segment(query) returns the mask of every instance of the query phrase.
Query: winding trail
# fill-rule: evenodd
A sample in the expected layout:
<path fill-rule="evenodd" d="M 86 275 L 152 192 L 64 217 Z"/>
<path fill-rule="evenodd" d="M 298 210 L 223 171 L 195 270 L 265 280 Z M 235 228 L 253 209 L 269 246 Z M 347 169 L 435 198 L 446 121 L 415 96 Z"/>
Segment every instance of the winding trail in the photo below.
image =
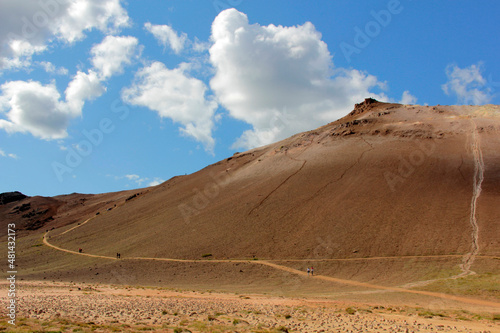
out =
<path fill-rule="evenodd" d="M 482 190 L 482 183 L 484 179 L 484 171 L 485 167 L 480 142 L 480 138 L 477 129 L 477 125 L 471 118 L 471 122 L 473 126 L 472 137 L 472 150 L 474 161 L 473 189 L 473 193 L 471 201 L 470 216 L 470 224 L 472 228 L 471 239 L 472 237 L 471 251 L 464 256 L 461 266 L 462 272 L 457 278 L 474 274 L 476 273 L 470 270 L 479 251 L 479 245 L 478 241 L 479 233 L 479 227 L 477 221 L 477 202 Z"/>
<path fill-rule="evenodd" d="M 277 264 L 270 261 L 264 260 L 224 259 L 226 260 L 202 260 L 182 259 L 160 258 L 132 257 L 124 259 L 117 259 L 113 257 L 90 254 L 65 249 L 54 245 L 49 242 L 49 232 L 44 233 L 43 244 L 56 250 L 72 254 L 111 260 L 136 260 L 159 261 L 193 263 L 243 263 L 267 266 L 279 270 L 304 277 L 308 276 L 306 272 L 289 267 Z M 434 292 L 407 289 L 399 287 L 384 286 L 351 280 L 341 279 L 328 276 L 316 275 L 312 278 L 329 282 L 366 288 L 383 291 L 409 293 L 456 301 L 469 304 L 491 307 L 500 309 L 500 303 L 495 302 L 464 297 Z M 74 228 L 81 226 L 81 224 Z M 377 259 L 380 259 L 385 257 L 381 257 Z"/>
<path fill-rule="evenodd" d="M 47 231 L 44 235 L 43 240 L 43 244 L 54 249 L 68 253 L 80 255 L 97 258 L 117 260 L 116 258 L 105 256 L 97 255 L 74 251 L 62 248 L 49 243 L 48 239 L 49 239 L 48 233 Z"/>

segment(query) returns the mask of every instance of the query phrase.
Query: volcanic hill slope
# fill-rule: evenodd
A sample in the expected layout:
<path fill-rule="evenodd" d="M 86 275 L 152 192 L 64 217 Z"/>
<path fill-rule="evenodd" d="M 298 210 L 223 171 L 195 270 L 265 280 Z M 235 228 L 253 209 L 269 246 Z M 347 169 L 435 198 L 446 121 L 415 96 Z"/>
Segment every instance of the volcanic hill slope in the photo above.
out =
<path fill-rule="evenodd" d="M 299 134 L 277 143 L 236 155 L 188 176 L 176 177 L 111 211 L 96 217 L 81 227 L 54 240 L 60 246 L 70 248 L 84 247 L 103 255 L 112 255 L 118 252 L 128 256 L 198 259 L 205 254 L 212 254 L 212 258 L 264 258 L 271 259 L 314 258 L 348 258 L 355 257 L 466 254 L 476 247 L 481 255 L 500 255 L 500 207 L 500 108 L 496 106 L 443 106 L 429 107 L 379 103 L 368 99 L 346 117 L 313 131 Z M 480 195 L 477 199 L 477 226 L 471 225 L 471 208 L 477 164 L 473 150 L 475 139 L 482 154 L 484 173 Z M 478 229 L 478 243 L 473 245 L 473 232 Z"/>
<path fill-rule="evenodd" d="M 54 218 L 20 242 L 20 266 L 29 267 L 24 277 L 76 280 L 155 285 L 187 285 L 191 282 L 217 286 L 238 282 L 238 288 L 259 283 L 263 290 L 275 290 L 277 285 L 291 283 L 287 273 L 273 271 L 272 267 L 217 260 L 236 259 L 270 260 L 303 271 L 309 262 L 323 274 L 340 278 L 389 285 L 403 285 L 436 278 L 466 276 L 475 272 L 488 276 L 484 283 L 487 297 L 498 299 L 498 286 L 492 287 L 500 269 L 500 206 L 500 106 L 419 106 L 381 103 L 368 98 L 345 117 L 315 130 L 295 135 L 283 141 L 235 155 L 190 175 L 177 177 L 155 187 L 143 190 L 89 196 L 86 203 L 76 194 L 59 207 Z M 41 245 L 41 238 L 46 230 L 49 244 L 72 251 L 84 248 L 84 253 L 114 258 L 118 252 L 125 259 L 117 263 L 58 251 Z M 325 292 L 325 282 L 312 281 L 306 286 L 301 279 L 295 290 Z M 15 208 L 33 199 L 28 198 L 5 205 L 0 213 L 13 219 Z M 165 258 L 199 260 L 198 266 L 188 262 L 147 261 L 136 258 Z"/>

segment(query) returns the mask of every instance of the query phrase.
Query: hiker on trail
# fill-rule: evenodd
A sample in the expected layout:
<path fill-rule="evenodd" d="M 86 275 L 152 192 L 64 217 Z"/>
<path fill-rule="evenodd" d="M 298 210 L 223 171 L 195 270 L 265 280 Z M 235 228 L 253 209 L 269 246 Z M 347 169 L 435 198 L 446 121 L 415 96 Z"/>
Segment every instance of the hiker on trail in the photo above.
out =
<path fill-rule="evenodd" d="M 310 269 L 308 266 L 307 271 L 307 272 L 308 277 L 310 273 Z"/>
<path fill-rule="evenodd" d="M 82 248 L 79 248 L 79 253 L 82 253 L 83 252 Z"/>
<path fill-rule="evenodd" d="M 120 259 L 120 253 L 117 253 L 116 256 L 117 259 Z"/>
<path fill-rule="evenodd" d="M 310 270 L 311 272 L 312 277 L 314 274 L 314 269 L 312 266 Z"/>

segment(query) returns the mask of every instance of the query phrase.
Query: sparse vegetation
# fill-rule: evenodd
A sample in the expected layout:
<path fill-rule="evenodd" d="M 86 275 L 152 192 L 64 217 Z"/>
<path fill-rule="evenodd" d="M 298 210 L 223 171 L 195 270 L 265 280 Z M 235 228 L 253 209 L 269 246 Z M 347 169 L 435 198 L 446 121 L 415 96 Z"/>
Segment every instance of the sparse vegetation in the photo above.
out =
<path fill-rule="evenodd" d="M 354 315 L 357 311 L 357 310 L 351 307 L 347 307 L 345 311 L 350 315 Z"/>
<path fill-rule="evenodd" d="M 500 286 L 497 282 L 500 278 L 500 274 L 487 273 L 483 273 L 452 280 L 443 280 L 434 282 L 424 287 L 419 288 L 417 289 L 423 290 L 446 293 L 458 295 L 464 295 L 468 296 L 477 295 L 493 297 L 500 295 Z"/>
<path fill-rule="evenodd" d="M 425 311 L 419 312 L 418 315 L 422 317 L 428 318 L 439 317 L 447 317 L 447 316 L 441 313 L 432 312 L 432 311 L 427 310 Z"/>

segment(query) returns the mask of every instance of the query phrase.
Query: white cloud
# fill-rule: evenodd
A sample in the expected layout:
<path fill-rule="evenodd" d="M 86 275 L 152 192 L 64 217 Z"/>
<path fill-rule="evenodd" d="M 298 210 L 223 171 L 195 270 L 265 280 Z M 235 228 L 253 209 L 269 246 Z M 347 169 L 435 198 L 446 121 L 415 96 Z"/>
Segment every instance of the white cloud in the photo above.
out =
<path fill-rule="evenodd" d="M 123 177 L 114 176 L 115 180 L 118 180 L 126 178 L 127 180 L 132 181 L 138 185 L 138 186 L 142 186 L 143 184 L 147 182 L 147 186 L 155 186 L 160 184 L 164 182 L 165 180 L 161 179 L 163 178 L 155 177 L 152 181 L 151 179 L 146 177 L 142 177 L 136 174 L 128 174 Z"/>
<path fill-rule="evenodd" d="M 8 119 L 0 119 L 0 127 L 10 133 L 19 132 L 24 133 L 28 132 L 35 136 L 46 140 L 63 138 L 67 136 L 66 129 L 70 119 L 76 115 L 60 99 L 60 95 L 54 84 L 44 85 L 38 82 L 12 81 L 0 86 L 0 113 L 6 113 Z"/>
<path fill-rule="evenodd" d="M 3 157 L 9 157 L 14 159 L 17 160 L 18 158 L 16 154 L 8 154 L 4 151 L 1 148 L 0 151 L 0 156 Z M 154 179 L 158 179 L 160 178 L 156 178 Z"/>
<path fill-rule="evenodd" d="M 133 57 L 139 55 L 135 53 L 138 51 L 138 42 L 137 38 L 129 36 L 107 36 L 101 43 L 93 47 L 90 52 L 93 57 L 91 61 L 94 67 L 100 75 L 100 78 L 104 80 L 116 74 L 122 74 L 124 65 L 130 65 Z"/>
<path fill-rule="evenodd" d="M 399 103 L 402 104 L 416 104 L 417 100 L 418 99 L 414 96 L 408 91 L 404 91 L 401 99 Z"/>
<path fill-rule="evenodd" d="M 160 178 L 156 177 L 157 178 L 153 178 L 155 179 L 149 183 L 148 182 L 148 186 L 155 186 L 159 185 L 165 181 L 166 180 L 164 180 Z"/>
<path fill-rule="evenodd" d="M 472 104 L 477 105 L 486 104 L 490 102 L 492 98 L 491 88 L 488 87 L 486 79 L 482 75 L 482 63 L 478 63 L 465 68 L 460 68 L 456 65 L 448 65 L 446 69 L 446 74 L 449 82 L 441 86 L 446 95 L 456 95 L 458 103 L 463 104 Z"/>
<path fill-rule="evenodd" d="M 196 36 L 195 39 L 192 45 L 192 49 L 197 52 L 204 52 L 209 50 L 212 44 L 209 42 L 204 42 L 200 41 Z"/>
<path fill-rule="evenodd" d="M 94 57 L 90 60 L 95 67 L 87 72 L 77 71 L 65 90 L 65 100 L 61 100 L 61 97 L 54 83 L 47 85 L 43 85 L 39 82 L 14 81 L 3 84 L 0 88 L 0 112 L 6 113 L 8 119 L 0 119 L 0 127 L 10 133 L 18 132 L 25 133 L 30 133 L 36 137 L 48 140 L 61 139 L 67 136 L 67 128 L 71 119 L 81 116 L 85 102 L 100 97 L 106 90 L 102 83 L 115 74 L 121 73 L 125 65 L 130 63 L 138 48 L 138 40 L 133 37 L 120 37 L 108 36 L 99 44 L 93 47 L 91 53 Z M 53 64 L 43 62 L 39 64 L 51 69 Z"/>
<path fill-rule="evenodd" d="M 102 95 L 106 89 L 102 86 L 97 74 L 91 70 L 87 73 L 81 72 L 77 72 L 73 79 L 69 84 L 65 92 L 66 96 L 67 105 L 69 109 L 75 117 L 80 115 L 83 107 L 86 100 L 92 100 Z"/>
<path fill-rule="evenodd" d="M 184 49 L 185 44 L 187 40 L 187 34 L 183 33 L 179 35 L 173 28 L 167 25 L 152 25 L 150 22 L 145 23 L 145 28 L 151 33 L 152 33 L 159 43 L 165 47 L 169 46 L 177 55 Z"/>
<path fill-rule="evenodd" d="M 61 16 L 56 25 L 53 29 L 57 35 L 65 41 L 72 42 L 82 39 L 85 31 L 89 31 L 95 28 L 106 33 L 117 33 L 121 27 L 125 27 L 129 25 L 129 18 L 126 11 L 121 5 L 120 0 L 72 0 L 65 13 Z"/>
<path fill-rule="evenodd" d="M 2 9 L 0 13 L 0 70 L 5 69 L 28 67 L 31 63 L 31 59 L 34 54 L 46 51 L 50 42 L 61 41 L 65 43 L 72 43 L 85 37 L 85 32 L 96 29 L 106 33 L 112 33 L 129 24 L 129 18 L 125 10 L 121 5 L 120 0 L 54 0 L 34 1 L 2 0 Z"/>
<path fill-rule="evenodd" d="M 8 157 L 14 159 L 18 159 L 18 156 L 16 154 L 10 153 L 7 154 L 6 152 L 1 149 L 0 150 L 0 156 L 3 157 Z"/>
<path fill-rule="evenodd" d="M 389 99 L 382 93 L 373 93 L 373 89 L 380 90 L 385 88 L 385 84 L 373 76 L 354 69 L 334 68 L 331 55 L 320 34 L 310 22 L 294 27 L 250 25 L 246 15 L 234 9 L 228 9 L 218 15 L 212 25 L 212 37 L 213 44 L 210 50 L 210 59 L 216 71 L 210 84 L 219 101 L 229 112 L 232 117 L 246 122 L 254 127 L 242 134 L 235 144 L 234 148 L 250 148 L 270 143 L 296 133 L 317 127 L 346 115 L 352 108 L 354 104 L 369 96 L 383 100 Z"/>
<path fill-rule="evenodd" d="M 136 180 L 140 179 L 140 176 L 135 174 L 128 174 L 130 175 L 125 175 L 125 179 L 126 178 L 129 180 Z"/>
<path fill-rule="evenodd" d="M 205 96 L 207 89 L 206 85 L 201 81 L 191 77 L 186 73 L 189 68 L 189 64 L 181 64 L 178 68 L 168 69 L 163 63 L 155 62 L 138 71 L 132 86 L 124 90 L 122 96 L 127 103 L 134 105 L 143 106 L 155 111 L 163 118 L 169 118 L 184 126 L 179 129 L 183 134 L 190 136 L 203 143 L 207 151 L 212 152 L 215 142 L 211 135 L 214 125 L 213 118 L 218 103 Z"/>
<path fill-rule="evenodd" d="M 37 64 L 41 66 L 47 73 L 61 75 L 67 75 L 69 70 L 63 67 L 56 67 L 53 63 L 46 61 L 42 61 L 37 63 Z"/>

